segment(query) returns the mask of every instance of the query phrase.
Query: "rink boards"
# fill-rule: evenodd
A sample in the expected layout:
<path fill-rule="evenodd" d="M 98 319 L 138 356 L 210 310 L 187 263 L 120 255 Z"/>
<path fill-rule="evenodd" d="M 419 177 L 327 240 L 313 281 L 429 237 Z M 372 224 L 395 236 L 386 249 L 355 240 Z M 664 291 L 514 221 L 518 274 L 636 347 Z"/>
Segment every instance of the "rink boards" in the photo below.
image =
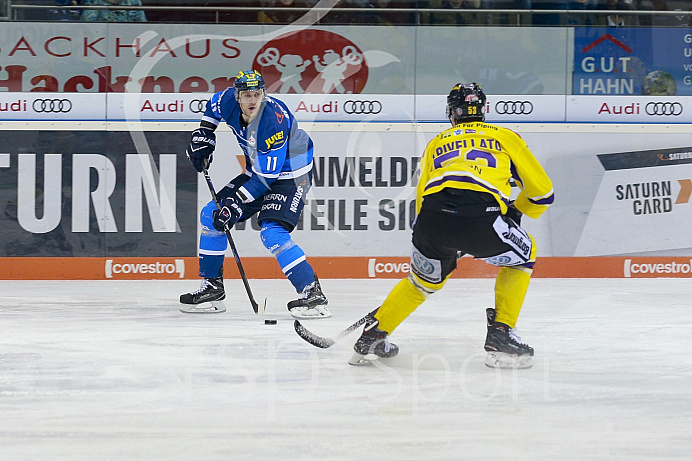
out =
<path fill-rule="evenodd" d="M 198 262 L 196 257 L 168 258 L 148 258 L 126 257 L 121 258 L 1 257 L 0 262 L 0 279 L 13 280 L 134 280 L 197 279 Z M 686 257 L 544 257 L 537 260 L 532 277 L 539 278 L 692 278 L 692 258 Z M 408 257 L 308 257 L 311 264 L 322 279 L 404 278 L 408 273 L 410 267 Z M 285 277 L 272 257 L 253 257 L 245 258 L 241 257 L 243 267 L 249 279 L 284 279 Z M 492 278 L 497 274 L 498 268 L 468 257 L 459 259 L 457 270 L 452 274 L 451 278 Z M 227 258 L 224 267 L 224 277 L 237 280 L 240 276 L 233 258 Z"/>
<path fill-rule="evenodd" d="M 161 279 L 196 278 L 199 210 L 210 200 L 205 182 L 191 169 L 183 151 L 195 122 L 110 122 L 57 120 L 1 122 L 4 149 L 0 150 L 0 206 L 0 279 Z M 524 219 L 522 224 L 536 241 L 538 260 L 534 277 L 689 277 L 692 236 L 687 230 L 692 219 L 692 137 L 688 124 L 502 123 L 521 134 L 553 181 L 556 201 L 539 220 Z M 424 147 L 446 125 L 442 123 L 311 122 L 300 123 L 315 141 L 314 185 L 307 195 L 305 208 L 293 238 L 302 247 L 322 278 L 399 278 L 407 273 L 415 198 L 415 170 Z M 256 219 L 233 228 L 233 237 L 250 278 L 279 278 L 283 276 L 260 242 Z M 231 131 L 223 127 L 218 132 L 219 148 L 210 172 L 217 190 L 243 169 Z M 464 257 L 454 277 L 492 277 L 498 269 Z M 232 257 L 226 263 L 227 278 L 238 276 Z"/>

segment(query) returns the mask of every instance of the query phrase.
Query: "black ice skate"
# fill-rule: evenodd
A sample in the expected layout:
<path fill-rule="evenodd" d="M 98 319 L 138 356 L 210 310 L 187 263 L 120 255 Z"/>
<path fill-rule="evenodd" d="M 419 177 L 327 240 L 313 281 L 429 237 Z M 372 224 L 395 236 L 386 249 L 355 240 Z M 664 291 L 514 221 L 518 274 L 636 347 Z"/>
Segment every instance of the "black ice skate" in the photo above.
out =
<path fill-rule="evenodd" d="M 305 287 L 299 299 L 289 302 L 287 306 L 289 311 L 294 318 L 301 319 L 324 318 L 331 317 L 331 313 L 327 307 L 328 301 L 326 297 L 323 293 L 317 276 L 315 274 L 315 282 Z"/>
<path fill-rule="evenodd" d="M 495 368 L 526 368 L 531 367 L 533 363 L 532 358 L 534 354 L 534 349 L 524 343 L 508 325 L 501 323 L 495 321 L 496 311 L 492 308 L 486 309 L 487 323 L 487 334 L 484 348 L 487 352 L 485 363 L 487 366 Z"/>
<path fill-rule="evenodd" d="M 376 327 L 380 324 L 373 316 L 365 325 L 363 332 L 361 336 L 354 345 L 354 353 L 349 361 L 350 365 L 362 365 L 367 364 L 378 358 L 391 358 L 397 356 L 399 351 L 399 347 L 388 341 L 388 333 Z"/>
<path fill-rule="evenodd" d="M 225 294 L 222 276 L 216 278 L 206 278 L 202 280 L 200 289 L 190 293 L 185 293 L 180 296 L 180 304 L 179 311 L 186 313 L 218 313 L 225 312 L 226 308 L 223 302 Z"/>

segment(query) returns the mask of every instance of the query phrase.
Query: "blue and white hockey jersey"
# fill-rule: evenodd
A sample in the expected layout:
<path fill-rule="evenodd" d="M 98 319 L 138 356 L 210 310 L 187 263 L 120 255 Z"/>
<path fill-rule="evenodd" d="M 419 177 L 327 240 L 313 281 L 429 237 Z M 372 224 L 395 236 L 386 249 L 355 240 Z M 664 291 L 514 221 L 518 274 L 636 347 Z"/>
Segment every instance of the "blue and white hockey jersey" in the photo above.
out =
<path fill-rule="evenodd" d="M 240 198 L 245 202 L 253 201 L 268 192 L 273 182 L 277 180 L 285 180 L 298 178 L 311 172 L 313 164 L 313 142 L 307 133 L 299 128 L 294 116 L 282 101 L 266 96 L 258 115 L 246 128 L 241 121 L 241 109 L 235 97 L 235 89 L 231 87 L 213 95 L 208 101 L 202 121 L 218 126 L 223 120 L 230 127 L 244 153 L 246 162 L 246 174 L 252 178 L 239 189 Z"/>

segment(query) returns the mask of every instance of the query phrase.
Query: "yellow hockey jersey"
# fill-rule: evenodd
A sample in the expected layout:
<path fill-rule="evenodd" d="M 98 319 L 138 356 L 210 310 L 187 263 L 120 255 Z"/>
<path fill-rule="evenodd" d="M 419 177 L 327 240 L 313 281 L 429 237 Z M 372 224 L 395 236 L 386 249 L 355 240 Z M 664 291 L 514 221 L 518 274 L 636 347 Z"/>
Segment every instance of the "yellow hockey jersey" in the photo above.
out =
<path fill-rule="evenodd" d="M 520 136 L 511 130 L 482 122 L 469 122 L 459 124 L 437 135 L 426 147 L 421 163 L 421 173 L 417 188 L 417 212 L 419 212 L 425 195 L 438 192 L 445 188 L 465 189 L 489 193 L 495 197 L 501 207 L 502 213 L 506 213 L 511 191 L 510 179 L 513 178 L 521 190 L 515 202 L 517 209 L 529 217 L 538 218 L 554 200 L 552 182 Z"/>

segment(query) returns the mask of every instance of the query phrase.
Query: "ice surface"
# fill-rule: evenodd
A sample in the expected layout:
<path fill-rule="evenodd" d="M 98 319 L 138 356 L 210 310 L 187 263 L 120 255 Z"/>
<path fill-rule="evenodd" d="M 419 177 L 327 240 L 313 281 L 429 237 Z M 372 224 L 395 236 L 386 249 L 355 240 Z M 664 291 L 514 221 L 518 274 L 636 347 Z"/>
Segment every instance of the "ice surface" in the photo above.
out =
<path fill-rule="evenodd" d="M 269 298 L 265 316 L 254 315 L 240 280 L 227 280 L 227 313 L 207 315 L 181 314 L 177 308 L 178 294 L 198 288 L 198 281 L 0 281 L 0 460 L 483 460 L 689 460 L 692 455 L 692 281 L 685 279 L 565 280 L 533 279 L 518 326 L 522 338 L 536 349 L 535 366 L 527 370 L 494 370 L 484 366 L 485 307 L 493 305 L 493 280 L 453 279 L 406 320 L 391 337 L 401 348 L 401 355 L 382 366 L 353 367 L 346 364 L 358 331 L 325 351 L 309 345 L 296 336 L 285 303 L 295 295 L 286 280 L 250 280 L 256 299 Z M 334 315 L 331 319 L 308 320 L 303 323 L 318 335 L 332 336 L 381 303 L 396 280 L 326 280 L 321 281 Z M 264 325 L 264 318 L 278 319 L 278 325 Z"/>

